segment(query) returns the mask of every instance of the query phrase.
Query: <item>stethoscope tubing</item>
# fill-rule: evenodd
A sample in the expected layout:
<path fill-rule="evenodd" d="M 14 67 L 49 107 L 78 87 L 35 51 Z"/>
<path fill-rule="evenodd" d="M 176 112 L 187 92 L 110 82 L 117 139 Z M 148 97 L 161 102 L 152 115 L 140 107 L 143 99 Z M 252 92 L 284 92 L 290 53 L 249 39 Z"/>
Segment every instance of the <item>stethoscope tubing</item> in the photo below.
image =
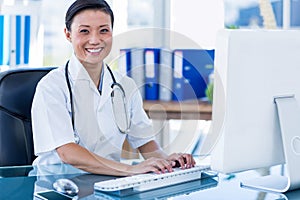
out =
<path fill-rule="evenodd" d="M 126 100 L 125 102 L 126 97 L 125 95 L 125 91 L 120 83 L 117 82 L 110 67 L 106 64 L 106 66 L 110 74 L 113 81 L 112 85 L 111 86 L 112 89 L 116 86 L 120 89 L 121 89 L 123 98 L 124 108 L 125 115 L 126 119 L 126 124 L 127 126 L 125 130 L 122 130 L 117 123 L 116 121 L 116 123 L 120 132 L 125 134 L 125 133 L 129 131 L 130 122 L 129 124 L 128 119 L 128 118 L 126 106 Z M 73 96 L 70 81 L 68 72 L 69 62 L 68 60 L 67 63 L 65 65 L 65 77 L 67 84 L 69 92 L 70 97 L 71 111 L 71 117 L 72 125 L 74 133 L 75 133 L 75 124 L 74 109 Z M 113 99 L 114 97 L 114 93 L 112 90 L 111 97 Z M 113 100 L 112 101 L 113 103 Z"/>

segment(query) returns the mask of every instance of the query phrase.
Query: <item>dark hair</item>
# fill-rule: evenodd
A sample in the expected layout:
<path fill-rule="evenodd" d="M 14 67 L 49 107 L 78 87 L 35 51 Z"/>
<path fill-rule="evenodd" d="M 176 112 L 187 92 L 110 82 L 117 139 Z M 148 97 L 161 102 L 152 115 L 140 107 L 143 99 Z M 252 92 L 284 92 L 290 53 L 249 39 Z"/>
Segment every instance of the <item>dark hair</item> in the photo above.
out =
<path fill-rule="evenodd" d="M 67 30 L 71 30 L 71 26 L 74 16 L 80 12 L 80 11 L 88 9 L 97 9 L 101 10 L 106 13 L 110 15 L 111 19 L 112 26 L 113 28 L 114 20 L 114 16 L 112 11 L 108 3 L 104 0 L 76 0 L 69 8 L 67 11 L 65 18 L 65 23 Z"/>

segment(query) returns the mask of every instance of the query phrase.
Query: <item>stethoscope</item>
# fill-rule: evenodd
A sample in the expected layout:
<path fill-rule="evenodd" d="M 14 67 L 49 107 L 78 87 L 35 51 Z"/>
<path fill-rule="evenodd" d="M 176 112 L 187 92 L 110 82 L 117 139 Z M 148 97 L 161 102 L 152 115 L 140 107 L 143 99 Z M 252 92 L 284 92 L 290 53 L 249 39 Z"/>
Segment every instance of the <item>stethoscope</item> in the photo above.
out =
<path fill-rule="evenodd" d="M 129 116 L 127 115 L 126 98 L 125 91 L 122 86 L 122 85 L 117 82 L 109 66 L 106 63 L 106 66 L 110 74 L 113 81 L 113 82 L 111 86 L 112 90 L 111 95 L 111 99 L 114 117 L 115 122 L 118 128 L 121 133 L 125 134 L 129 132 L 130 124 Z M 74 115 L 75 115 L 74 109 L 73 96 L 71 88 L 71 86 L 68 73 L 69 62 L 68 60 L 65 66 L 65 76 L 70 96 L 71 112 L 71 117 L 75 140 L 76 143 L 79 143 L 80 140 L 78 134 L 76 134 L 75 125 L 75 119 Z"/>

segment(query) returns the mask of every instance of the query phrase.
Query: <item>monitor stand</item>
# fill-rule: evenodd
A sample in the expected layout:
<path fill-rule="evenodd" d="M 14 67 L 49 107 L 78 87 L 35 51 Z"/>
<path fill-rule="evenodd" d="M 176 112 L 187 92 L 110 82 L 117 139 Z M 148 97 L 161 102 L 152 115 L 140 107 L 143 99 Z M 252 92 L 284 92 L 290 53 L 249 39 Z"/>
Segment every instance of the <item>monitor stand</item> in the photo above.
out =
<path fill-rule="evenodd" d="M 265 191 L 270 192 L 278 192 L 283 193 L 292 190 L 300 188 L 300 175 L 299 171 L 300 163 L 300 108 L 293 94 L 289 96 L 274 97 L 274 99 L 277 109 L 283 144 L 283 148 L 285 157 L 287 172 L 286 176 L 275 175 L 271 175 L 260 177 L 250 180 L 242 181 L 241 186 L 243 187 Z"/>

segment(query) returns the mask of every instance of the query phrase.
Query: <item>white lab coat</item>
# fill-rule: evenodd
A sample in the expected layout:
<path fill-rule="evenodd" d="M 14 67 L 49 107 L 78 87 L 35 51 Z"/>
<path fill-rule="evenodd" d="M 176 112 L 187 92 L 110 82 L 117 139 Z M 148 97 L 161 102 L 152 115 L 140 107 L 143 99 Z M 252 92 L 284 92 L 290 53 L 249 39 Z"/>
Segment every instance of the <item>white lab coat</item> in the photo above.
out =
<path fill-rule="evenodd" d="M 151 121 L 149 119 L 143 109 L 141 96 L 133 80 L 116 72 L 112 72 L 117 81 L 124 88 L 126 96 L 128 113 L 130 120 L 130 131 L 126 134 L 121 133 L 115 123 L 111 99 L 111 85 L 113 82 L 112 78 L 106 66 L 102 67 L 104 71 L 101 95 L 85 69 L 78 60 L 74 54 L 69 61 L 69 77 L 73 94 L 75 126 L 75 132 L 79 136 L 80 140 L 79 144 L 102 157 L 118 161 L 120 160 L 123 143 L 126 137 L 133 148 L 140 147 L 154 138 Z M 39 157 L 32 164 L 49 164 L 62 163 L 55 149 L 60 146 L 68 143 L 75 142 L 75 138 L 71 120 L 71 113 L 70 96 L 65 77 L 65 65 L 53 70 L 38 83 L 32 106 L 32 124 L 35 154 Z"/>

